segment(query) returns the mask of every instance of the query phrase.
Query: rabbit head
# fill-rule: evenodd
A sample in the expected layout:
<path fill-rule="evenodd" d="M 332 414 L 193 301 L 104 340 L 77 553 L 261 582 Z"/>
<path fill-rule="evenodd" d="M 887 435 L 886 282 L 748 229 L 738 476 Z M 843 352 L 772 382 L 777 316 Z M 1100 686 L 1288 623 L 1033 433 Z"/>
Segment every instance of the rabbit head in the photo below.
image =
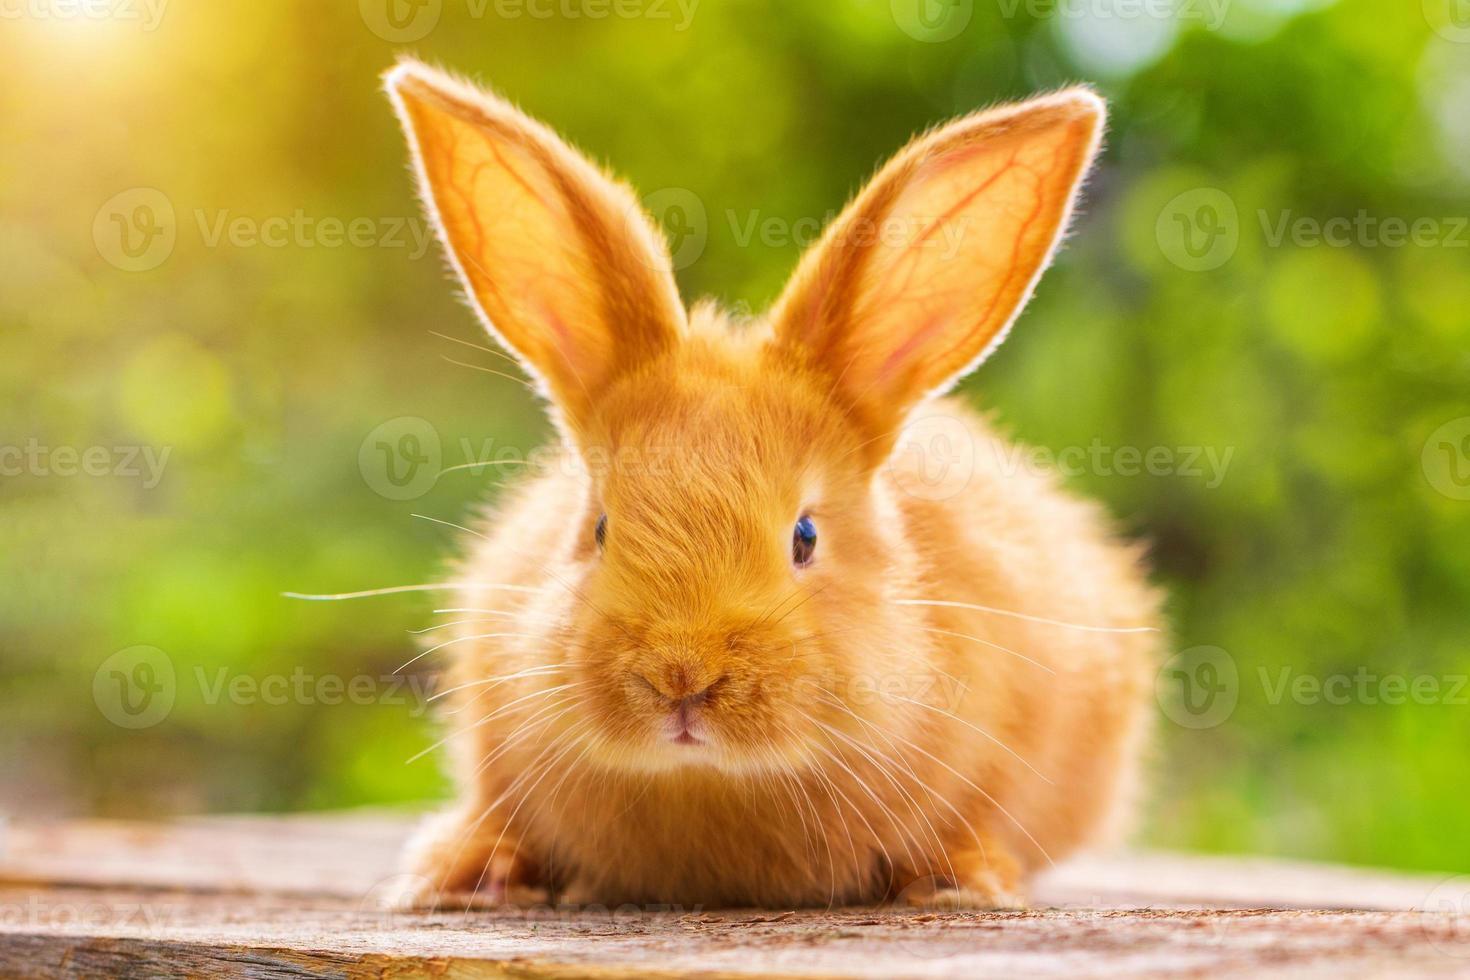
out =
<path fill-rule="evenodd" d="M 906 609 L 887 601 L 894 586 L 920 575 L 897 494 L 880 474 L 910 413 L 975 367 L 1003 339 L 1058 245 L 1104 126 L 1103 103 L 1079 87 L 974 114 L 919 137 L 881 170 L 802 260 L 789 286 L 768 315 L 740 323 L 704 303 L 688 311 L 679 296 L 666 244 L 633 195 L 544 127 L 495 96 L 416 62 L 403 62 L 387 75 L 387 87 L 408 133 L 422 193 L 456 271 L 489 332 L 518 358 L 543 394 L 569 454 L 587 467 L 584 500 L 564 515 L 564 539 L 545 543 L 548 570 L 577 597 L 554 639 L 558 653 L 576 664 L 586 725 L 601 760 L 616 766 L 658 770 L 697 762 L 737 771 L 821 759 L 817 730 L 841 709 L 867 714 L 900 710 L 900 704 L 878 700 L 859 705 L 846 692 L 855 677 L 903 676 L 924 669 L 927 645 Z"/>

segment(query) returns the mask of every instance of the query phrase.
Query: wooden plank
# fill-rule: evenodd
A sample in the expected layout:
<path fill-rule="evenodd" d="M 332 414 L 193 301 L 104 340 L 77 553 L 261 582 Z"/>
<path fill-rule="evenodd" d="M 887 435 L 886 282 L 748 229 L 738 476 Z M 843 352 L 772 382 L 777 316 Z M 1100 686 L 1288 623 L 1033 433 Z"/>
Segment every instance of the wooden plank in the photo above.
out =
<path fill-rule="evenodd" d="M 1470 916 L 1433 910 L 1465 907 L 1466 882 L 1301 864 L 1149 854 L 1078 861 L 1050 875 L 1029 912 L 971 913 L 881 909 L 788 912 L 534 907 L 465 913 L 403 913 L 384 908 L 396 849 L 410 823 L 403 816 L 373 813 L 289 818 L 205 818 L 150 825 L 106 822 L 11 828 L 0 856 L 0 975 L 35 977 L 225 973 L 246 976 L 632 977 L 677 975 L 842 977 L 1260 975 L 1263 971 L 1302 976 L 1470 976 Z"/>

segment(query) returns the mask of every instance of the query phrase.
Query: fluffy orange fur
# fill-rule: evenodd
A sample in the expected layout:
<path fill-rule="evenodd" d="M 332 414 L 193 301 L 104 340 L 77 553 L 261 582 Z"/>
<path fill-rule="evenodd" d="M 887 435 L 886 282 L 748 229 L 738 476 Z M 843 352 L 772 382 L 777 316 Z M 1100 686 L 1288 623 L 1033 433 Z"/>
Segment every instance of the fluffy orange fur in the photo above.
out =
<path fill-rule="evenodd" d="M 988 908 L 1020 903 L 1028 873 L 1099 837 L 1124 812 L 1139 760 L 1158 635 L 1158 598 L 1145 583 L 1135 548 L 1114 540 L 1097 508 L 1064 494 L 1049 477 L 1005 465 L 1016 457 L 977 415 L 941 394 L 1004 336 L 1056 247 L 1101 137 L 1103 103 L 1079 88 L 972 115 L 920 137 L 878 173 L 804 261 L 770 315 L 739 324 L 710 305 L 682 307 L 663 242 L 628 191 L 504 101 L 419 63 L 404 62 L 387 75 L 387 88 L 405 125 L 427 207 L 486 327 L 523 362 L 551 403 L 563 443 L 486 518 L 459 574 L 444 682 L 460 801 L 428 825 L 410 850 L 414 902 L 502 901 L 534 888 L 574 902 L 790 906 L 902 900 Z M 914 413 L 941 416 L 974 468 L 942 493 L 933 490 Z M 793 562 L 793 525 L 809 515 L 819 534 L 810 564 Z"/>

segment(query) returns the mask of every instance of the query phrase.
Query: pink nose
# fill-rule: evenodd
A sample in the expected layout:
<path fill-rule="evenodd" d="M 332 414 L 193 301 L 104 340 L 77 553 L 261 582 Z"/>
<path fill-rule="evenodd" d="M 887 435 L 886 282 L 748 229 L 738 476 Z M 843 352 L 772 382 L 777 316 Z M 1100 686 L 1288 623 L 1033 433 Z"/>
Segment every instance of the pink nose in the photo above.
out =
<path fill-rule="evenodd" d="M 696 709 L 709 701 L 713 684 L 703 690 L 683 697 L 674 702 L 673 706 L 672 715 L 677 725 L 682 731 L 687 732 L 691 728 Z"/>
<path fill-rule="evenodd" d="M 632 672 L 633 676 L 644 684 L 653 693 L 677 709 L 682 707 L 695 708 L 707 702 L 726 677 L 721 676 L 711 679 L 711 673 L 703 669 L 680 663 L 676 663 Z"/>
<path fill-rule="evenodd" d="M 669 739 L 679 744 L 696 744 L 703 740 L 701 736 L 703 728 L 699 709 L 707 705 L 725 679 L 721 677 L 691 692 L 688 674 L 680 669 L 659 678 L 664 683 L 658 683 L 641 673 L 633 673 L 634 677 L 667 706 L 669 712 L 664 726 Z"/>

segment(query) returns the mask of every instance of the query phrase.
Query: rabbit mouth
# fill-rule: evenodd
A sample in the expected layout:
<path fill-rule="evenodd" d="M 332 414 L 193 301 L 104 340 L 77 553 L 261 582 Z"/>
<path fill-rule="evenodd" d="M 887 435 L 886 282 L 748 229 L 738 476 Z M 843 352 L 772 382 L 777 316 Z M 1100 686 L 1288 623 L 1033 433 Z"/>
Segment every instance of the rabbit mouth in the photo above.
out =
<path fill-rule="evenodd" d="M 708 746 L 710 742 L 709 721 L 705 714 L 709 709 L 701 704 L 691 704 L 691 699 L 686 698 L 674 705 L 664 718 L 662 724 L 662 733 L 664 740 L 673 745 L 687 748 Z"/>

